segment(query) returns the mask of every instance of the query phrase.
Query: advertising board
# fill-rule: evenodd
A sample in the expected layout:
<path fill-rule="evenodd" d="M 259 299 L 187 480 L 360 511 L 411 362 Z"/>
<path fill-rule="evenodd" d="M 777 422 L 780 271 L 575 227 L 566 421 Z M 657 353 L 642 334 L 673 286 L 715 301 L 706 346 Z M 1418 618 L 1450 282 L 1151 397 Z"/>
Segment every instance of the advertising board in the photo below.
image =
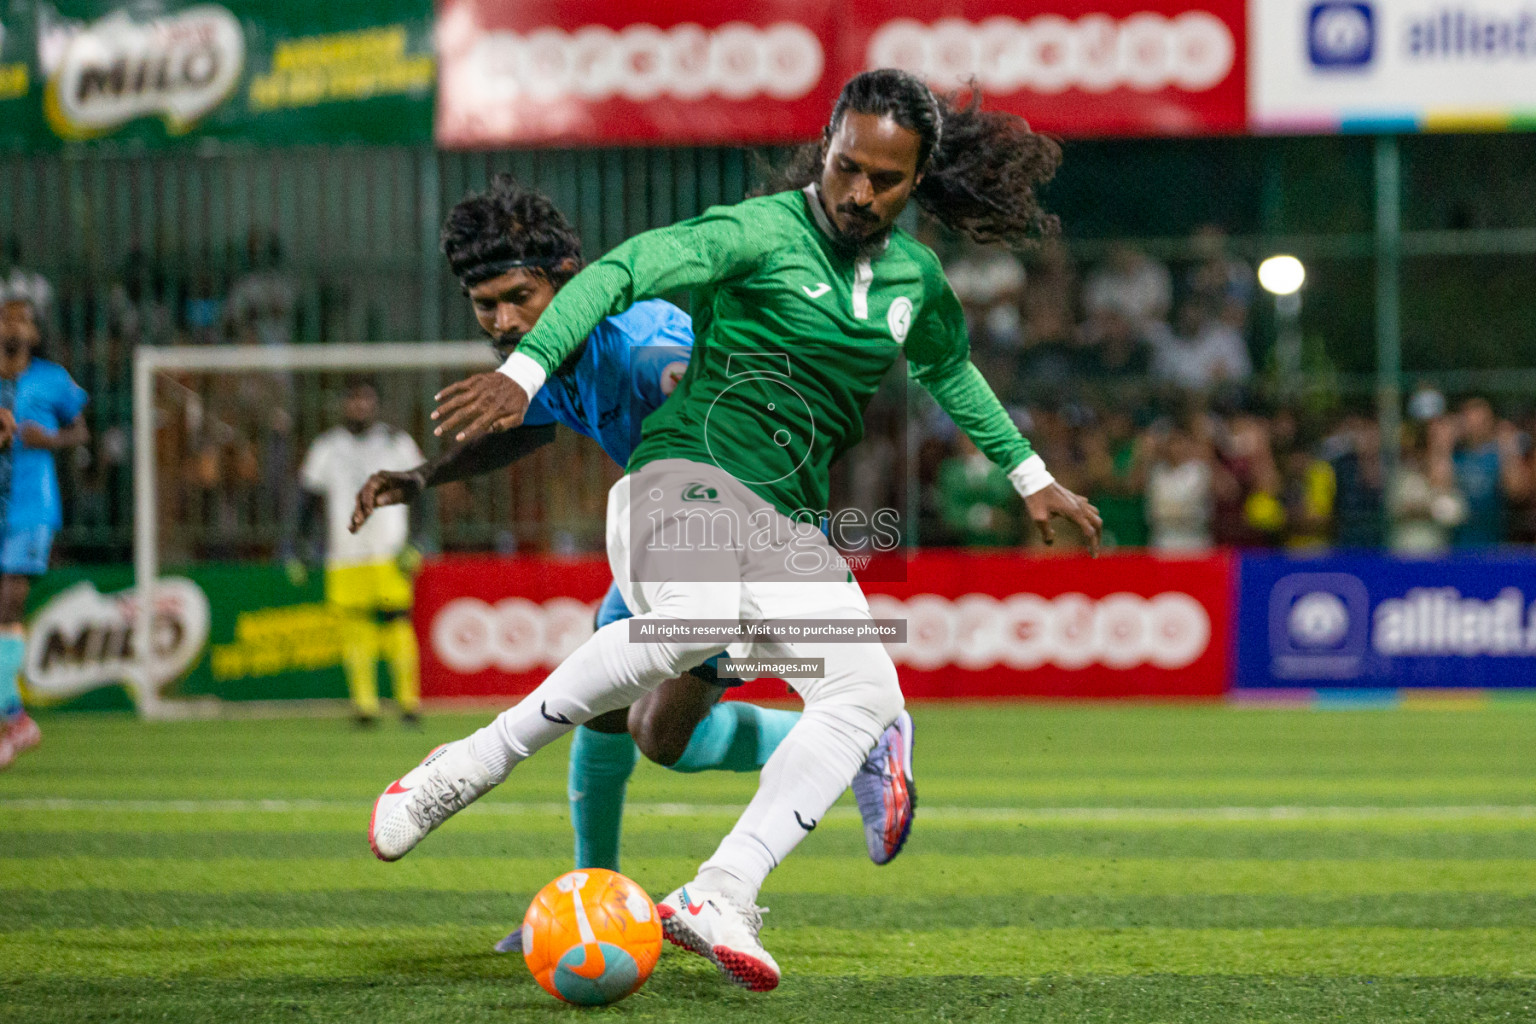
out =
<path fill-rule="evenodd" d="M 1241 558 L 1235 680 L 1237 688 L 1357 689 L 1530 687 L 1536 684 L 1536 559 L 1524 554 L 1489 554 L 1414 561 L 1367 555 L 1296 559 L 1279 556 L 1245 556 Z"/>
<path fill-rule="evenodd" d="M 1216 696 L 1226 691 L 1232 577 L 1228 558 L 1165 559 L 1142 555 L 1089 558 L 1032 558 L 1017 554 L 923 551 L 912 557 L 905 574 L 871 572 L 877 580 L 864 585 L 874 618 L 906 620 L 907 640 L 889 647 L 908 697 L 1041 697 Z M 591 632 L 593 615 L 610 579 L 605 559 L 464 558 L 427 563 L 419 580 L 415 621 L 422 640 L 423 694 L 430 697 L 506 696 L 528 692 Z M 759 681 L 741 689 L 740 696 L 784 696 L 784 683 Z"/>
<path fill-rule="evenodd" d="M 868 67 L 902 67 L 948 91 L 974 78 L 993 107 L 1022 113 L 1038 130 L 1077 135 L 1185 135 L 1244 130 L 1247 34 L 1243 0 L 1049 0 L 1024 9 L 995 0 L 913 4 L 884 0 L 830 4 L 784 0 L 726 9 L 697 0 L 648 0 L 618 7 L 596 0 L 447 0 L 439 5 L 437 140 L 446 149 L 545 144 L 791 142 L 817 137 L 844 81 Z"/>
<path fill-rule="evenodd" d="M 1536 9 L 1526 0 L 1478 0 L 1474 4 L 1452 0 L 1250 0 L 1250 35 L 1253 41 L 1250 71 L 1250 114 L 1254 130 L 1280 132 L 1386 131 L 1501 129 L 1536 125 Z"/>
<path fill-rule="evenodd" d="M 0 8 L 0 148 L 50 149 L 69 143 L 110 142 L 144 146 L 213 139 L 268 145 L 364 142 L 407 144 L 430 139 L 436 73 L 429 5 L 395 0 L 368 6 L 267 2 L 129 4 L 89 0 L 57 0 Z"/>
<path fill-rule="evenodd" d="M 161 577 L 156 587 L 150 676 L 143 677 L 135 635 L 137 598 L 130 566 L 53 570 L 36 585 L 29 601 L 27 659 L 22 681 L 27 702 L 37 706 L 143 708 L 164 702 L 213 699 L 231 701 L 345 697 L 340 622 L 324 603 L 319 573 L 296 585 L 279 566 L 209 564 Z"/>

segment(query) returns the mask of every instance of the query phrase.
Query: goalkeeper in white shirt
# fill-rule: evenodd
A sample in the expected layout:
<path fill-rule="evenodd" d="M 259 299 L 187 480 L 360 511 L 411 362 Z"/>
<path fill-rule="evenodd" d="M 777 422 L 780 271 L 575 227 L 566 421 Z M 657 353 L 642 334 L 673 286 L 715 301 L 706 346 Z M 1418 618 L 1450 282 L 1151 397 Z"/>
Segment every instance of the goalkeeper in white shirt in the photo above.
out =
<path fill-rule="evenodd" d="M 373 473 L 386 470 L 409 470 L 424 461 L 420 449 L 408 434 L 378 420 L 377 388 L 366 380 L 349 381 L 343 405 L 343 423 L 315 438 L 300 468 L 300 481 L 305 492 L 300 525 L 301 537 L 308 538 L 323 506 L 326 527 L 325 598 L 344 625 L 344 666 L 358 725 L 375 725 L 380 709 L 377 669 L 381 656 L 389 663 L 395 698 L 405 725 L 419 724 L 419 655 L 411 618 L 414 574 L 419 557 L 410 542 L 407 506 L 381 508 L 355 534 L 349 528 L 356 494 Z"/>

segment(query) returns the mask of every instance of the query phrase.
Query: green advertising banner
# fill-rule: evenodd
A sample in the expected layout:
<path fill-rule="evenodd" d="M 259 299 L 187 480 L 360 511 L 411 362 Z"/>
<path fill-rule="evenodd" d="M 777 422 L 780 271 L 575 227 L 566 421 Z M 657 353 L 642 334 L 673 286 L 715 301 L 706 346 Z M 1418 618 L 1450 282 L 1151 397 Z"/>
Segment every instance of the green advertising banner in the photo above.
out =
<path fill-rule="evenodd" d="M 236 701 L 347 697 L 347 689 L 341 665 L 344 624 L 323 602 L 322 573 L 296 584 L 279 565 L 201 565 L 184 573 L 166 572 L 156 586 L 151 676 L 144 679 L 133 639 L 136 602 L 131 566 L 55 570 L 38 582 L 28 603 L 29 643 L 22 690 L 29 704 L 42 707 L 125 708 L 211 700 Z M 387 691 L 387 673 L 381 673 L 380 684 Z"/>
<path fill-rule="evenodd" d="M 35 150 L 89 142 L 162 145 L 212 139 L 266 145 L 362 143 L 413 144 L 431 140 L 435 81 L 431 0 L 383 0 L 370 6 L 277 0 L 218 3 L 0 0 L 0 149 Z"/>

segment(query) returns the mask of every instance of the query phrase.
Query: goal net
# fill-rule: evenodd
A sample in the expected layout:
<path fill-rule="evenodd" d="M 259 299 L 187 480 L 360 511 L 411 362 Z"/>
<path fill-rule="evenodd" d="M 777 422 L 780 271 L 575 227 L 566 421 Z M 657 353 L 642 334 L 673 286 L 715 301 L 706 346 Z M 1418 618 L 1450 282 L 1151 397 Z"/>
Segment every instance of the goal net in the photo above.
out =
<path fill-rule="evenodd" d="M 205 647 L 211 652 L 200 673 L 267 681 L 241 692 L 241 698 L 292 696 L 270 682 L 282 673 L 265 669 L 325 660 L 323 627 L 317 620 L 306 633 L 294 615 L 275 608 L 242 614 L 234 642 L 209 645 L 208 615 L 219 621 L 223 602 L 243 608 L 294 551 L 300 496 L 298 474 L 305 452 L 319 434 L 341 423 L 344 393 L 351 380 L 364 379 L 379 393 L 379 420 L 409 433 L 429 458 L 441 447 L 430 431 L 434 396 L 447 383 L 496 365 L 490 346 L 477 342 L 202 347 L 142 347 L 136 351 L 133 382 L 134 468 L 133 590 L 127 595 L 88 595 L 100 604 L 115 603 L 120 629 L 116 639 L 93 645 L 79 626 L 67 633 L 70 645 L 102 647 L 41 680 L 68 690 L 92 681 L 75 675 L 113 675 L 127 686 L 140 713 L 154 717 L 205 712 L 214 702 L 174 686 Z M 501 472 L 432 492 L 413 514 L 413 536 L 438 550 L 579 550 L 601 546 L 603 497 L 617 471 L 593 449 L 564 434 L 559 441 L 518 464 L 516 474 Z"/>

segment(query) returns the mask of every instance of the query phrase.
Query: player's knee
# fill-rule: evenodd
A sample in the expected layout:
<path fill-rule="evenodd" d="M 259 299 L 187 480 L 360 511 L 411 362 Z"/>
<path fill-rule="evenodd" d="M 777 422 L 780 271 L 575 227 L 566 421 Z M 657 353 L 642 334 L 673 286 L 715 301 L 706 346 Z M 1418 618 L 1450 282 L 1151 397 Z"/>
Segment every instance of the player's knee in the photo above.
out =
<path fill-rule="evenodd" d="M 631 709 L 629 724 L 630 733 L 642 755 L 652 762 L 669 768 L 680 760 L 691 738 L 692 726 L 684 729 L 675 717 L 663 714 L 661 708 L 648 704 L 640 704 Z"/>

